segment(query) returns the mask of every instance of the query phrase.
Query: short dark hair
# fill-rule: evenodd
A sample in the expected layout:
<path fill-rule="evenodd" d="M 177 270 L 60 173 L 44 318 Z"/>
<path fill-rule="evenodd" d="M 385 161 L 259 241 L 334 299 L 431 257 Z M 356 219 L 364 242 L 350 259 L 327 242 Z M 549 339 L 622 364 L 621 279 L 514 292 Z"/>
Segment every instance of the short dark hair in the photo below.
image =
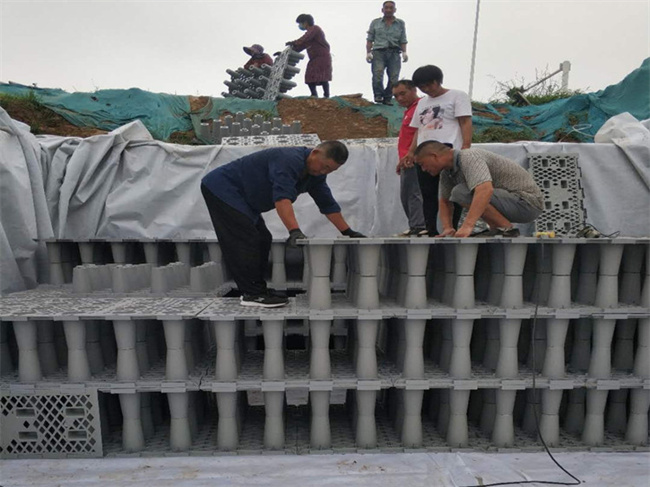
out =
<path fill-rule="evenodd" d="M 416 88 L 415 84 L 411 80 L 407 79 L 401 79 L 392 86 L 394 88 L 400 85 L 404 86 L 408 89 L 412 89 Z"/>
<path fill-rule="evenodd" d="M 314 19 L 312 15 L 308 14 L 301 14 L 297 17 L 296 22 L 299 23 L 299 24 L 305 22 L 310 26 L 314 26 Z"/>
<path fill-rule="evenodd" d="M 420 154 L 423 150 L 427 149 L 431 149 L 432 151 L 437 153 L 448 150 L 453 149 L 452 145 L 448 143 L 442 143 L 438 141 L 434 140 L 430 140 L 421 143 L 417 147 L 415 151 L 414 156 Z"/>
<path fill-rule="evenodd" d="M 442 86 L 443 80 L 443 74 L 442 70 L 438 67 L 434 65 L 425 65 L 415 70 L 413 74 L 413 82 L 418 88 L 432 82 L 437 82 Z"/>
<path fill-rule="evenodd" d="M 382 3 L 382 8 L 388 3 L 392 3 L 395 7 L 395 1 L 391 0 L 387 0 Z"/>
<path fill-rule="evenodd" d="M 349 155 L 349 151 L 345 145 L 339 141 L 333 140 L 323 142 L 317 146 L 317 148 L 323 150 L 326 157 L 333 160 L 340 165 L 344 164 L 347 160 Z"/>

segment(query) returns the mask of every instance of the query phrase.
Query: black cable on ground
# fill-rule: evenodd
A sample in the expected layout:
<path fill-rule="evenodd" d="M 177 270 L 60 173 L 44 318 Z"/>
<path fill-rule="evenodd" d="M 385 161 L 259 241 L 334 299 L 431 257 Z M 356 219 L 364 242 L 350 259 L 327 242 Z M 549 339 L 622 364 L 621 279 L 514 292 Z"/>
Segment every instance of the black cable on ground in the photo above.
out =
<path fill-rule="evenodd" d="M 558 462 L 550 451 L 544 440 L 540 430 L 539 424 L 536 388 L 536 368 L 535 345 L 534 343 L 539 304 L 539 286 L 537 286 L 535 298 L 535 308 L 533 316 L 531 336 L 532 362 L 532 389 L 534 398 L 533 403 L 533 412 L 537 434 L 546 452 L 556 466 L 573 479 L 575 480 L 571 482 L 566 482 L 539 480 L 514 481 L 465 486 L 462 487 L 493 487 L 511 485 L 533 484 L 554 485 L 570 486 L 581 485 L 583 482 L 567 470 Z M 540 241 L 541 260 L 544 261 L 544 242 Z"/>

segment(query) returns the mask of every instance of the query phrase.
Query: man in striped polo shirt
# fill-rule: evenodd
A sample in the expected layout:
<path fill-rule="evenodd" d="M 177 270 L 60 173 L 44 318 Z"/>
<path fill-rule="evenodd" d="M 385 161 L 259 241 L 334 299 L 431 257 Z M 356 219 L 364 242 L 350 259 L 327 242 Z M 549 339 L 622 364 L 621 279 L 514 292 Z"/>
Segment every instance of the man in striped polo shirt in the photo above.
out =
<path fill-rule="evenodd" d="M 452 236 L 460 238 L 472 236 L 472 231 L 477 220 L 481 217 L 489 226 L 489 230 L 481 232 L 481 236 L 501 235 L 511 237 L 519 236 L 519 231 L 511 223 L 528 223 L 533 221 L 542 213 L 544 200 L 543 194 L 529 173 L 515 162 L 507 158 L 482 149 L 473 148 L 460 150 L 455 150 L 437 141 L 426 141 L 419 145 L 415 152 L 415 162 L 421 166 L 422 170 L 434 176 L 440 175 L 439 201 L 440 217 L 444 229 L 440 236 Z M 453 202 L 469 209 L 463 224 L 457 230 L 452 226 Z"/>

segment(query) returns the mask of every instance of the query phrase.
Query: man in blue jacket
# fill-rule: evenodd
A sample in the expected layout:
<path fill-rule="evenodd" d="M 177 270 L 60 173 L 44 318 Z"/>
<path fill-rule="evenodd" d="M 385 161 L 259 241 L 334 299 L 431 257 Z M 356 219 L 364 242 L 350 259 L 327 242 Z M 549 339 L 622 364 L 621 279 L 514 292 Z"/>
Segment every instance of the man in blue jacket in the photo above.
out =
<path fill-rule="evenodd" d="M 300 193 L 309 193 L 321 211 L 343 235 L 351 237 L 364 237 L 360 233 L 353 231 L 342 216 L 340 207 L 333 197 L 326 181 L 326 175 L 338 169 L 348 159 L 348 151 L 345 145 L 337 141 L 327 141 L 312 149 L 301 147 L 271 148 L 248 155 L 213 170 L 202 179 L 201 189 L 227 266 L 242 295 L 241 304 L 246 306 L 279 307 L 288 304 L 288 298 L 272 293 L 267 287 L 265 277 L 272 237 L 260 214 L 275 208 L 281 220 L 289 232 L 288 244 L 295 247 L 297 239 L 306 238 L 299 227 L 292 205 Z"/>

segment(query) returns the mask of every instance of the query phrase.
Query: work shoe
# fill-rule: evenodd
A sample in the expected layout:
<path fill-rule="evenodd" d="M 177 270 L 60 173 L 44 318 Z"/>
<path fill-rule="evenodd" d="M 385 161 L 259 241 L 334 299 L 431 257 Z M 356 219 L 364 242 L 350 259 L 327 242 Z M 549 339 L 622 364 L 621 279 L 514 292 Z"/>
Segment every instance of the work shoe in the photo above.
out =
<path fill-rule="evenodd" d="M 520 231 L 515 226 L 507 228 L 501 227 L 494 229 L 490 229 L 490 228 L 471 234 L 470 237 L 492 237 L 499 236 L 509 238 L 514 238 L 520 236 Z"/>
<path fill-rule="evenodd" d="M 243 295 L 240 299 L 240 304 L 243 306 L 271 308 L 281 307 L 287 305 L 289 301 L 287 297 L 280 296 L 267 293 L 266 294 L 256 295 Z"/>
<path fill-rule="evenodd" d="M 428 235 L 428 233 L 425 229 L 419 228 L 412 228 L 405 231 L 395 235 L 397 237 L 402 237 L 406 238 L 411 237 L 417 237 L 424 236 Z"/>
<path fill-rule="evenodd" d="M 519 237 L 520 233 L 519 229 L 513 226 L 512 227 L 506 228 L 501 227 L 496 229 L 496 235 L 498 236 L 502 236 L 508 238 L 512 238 Z"/>

